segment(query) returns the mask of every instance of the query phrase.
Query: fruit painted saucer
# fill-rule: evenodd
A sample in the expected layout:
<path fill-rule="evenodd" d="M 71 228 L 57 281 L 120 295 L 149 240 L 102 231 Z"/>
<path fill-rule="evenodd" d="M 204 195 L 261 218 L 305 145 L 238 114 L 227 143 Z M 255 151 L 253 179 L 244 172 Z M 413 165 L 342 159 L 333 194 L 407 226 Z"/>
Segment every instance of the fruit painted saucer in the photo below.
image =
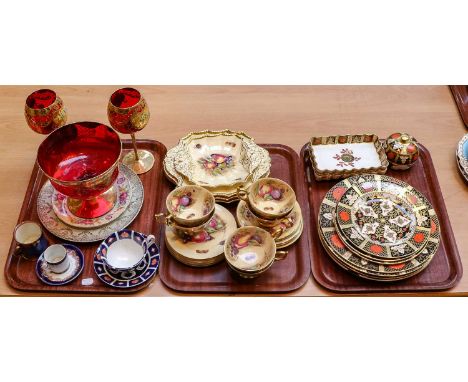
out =
<path fill-rule="evenodd" d="M 165 232 L 165 240 L 167 246 L 176 259 L 187 265 L 203 267 L 212 265 L 223 260 L 224 243 L 228 235 L 234 231 L 237 227 L 236 221 L 233 215 L 225 208 L 217 204 L 215 206 L 215 213 L 208 223 L 205 228 L 194 234 L 189 235 L 179 231 L 173 227 L 167 226 Z"/>
<path fill-rule="evenodd" d="M 159 248 L 154 242 L 149 248 L 145 256 L 145 261 L 146 265 L 141 269 L 137 270 L 131 278 L 127 279 L 122 278 L 121 274 L 113 272 L 100 260 L 98 258 L 97 254 L 95 254 L 93 264 L 94 270 L 99 279 L 104 283 L 112 287 L 124 289 L 132 288 L 147 282 L 152 279 L 155 275 L 159 266 L 160 258 L 160 253 Z"/>
<path fill-rule="evenodd" d="M 246 202 L 240 201 L 236 210 L 236 216 L 239 226 L 257 226 L 263 228 L 272 233 L 280 227 L 284 228 L 284 232 L 279 237 L 275 238 L 277 248 L 283 248 L 292 244 L 301 236 L 303 225 L 302 212 L 299 204 L 297 201 L 289 215 L 279 220 L 278 224 L 268 229 L 262 226 L 258 221 L 255 216 L 250 210 Z"/>
<path fill-rule="evenodd" d="M 49 270 L 42 254 L 38 259 L 36 265 L 36 274 L 41 281 L 48 285 L 57 286 L 68 284 L 77 278 L 83 270 L 84 266 L 84 255 L 78 247 L 70 244 L 61 244 L 66 248 L 70 263 L 69 268 L 65 272 L 57 274 Z"/>
<path fill-rule="evenodd" d="M 125 171 L 122 171 L 122 167 L 120 167 L 120 172 L 115 184 L 116 186 L 117 198 L 115 206 L 108 212 L 102 216 L 93 219 L 81 218 L 72 214 L 68 207 L 68 198 L 54 189 L 52 197 L 52 204 L 53 210 L 58 218 L 67 225 L 79 228 L 88 229 L 100 227 L 113 221 L 120 217 L 129 205 L 131 201 L 131 187 Z"/>

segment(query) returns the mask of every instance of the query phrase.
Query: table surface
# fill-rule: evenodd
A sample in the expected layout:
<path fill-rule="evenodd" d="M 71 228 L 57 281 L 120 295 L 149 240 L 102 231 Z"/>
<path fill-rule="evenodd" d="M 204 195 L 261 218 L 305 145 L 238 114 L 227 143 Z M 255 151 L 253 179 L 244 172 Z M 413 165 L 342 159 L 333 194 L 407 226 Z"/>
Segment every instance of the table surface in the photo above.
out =
<path fill-rule="evenodd" d="M 432 156 L 464 267 L 468 265 L 468 231 L 462 207 L 468 203 L 468 189 L 457 170 L 454 153 L 457 143 L 467 131 L 462 122 L 448 86 L 138 86 L 149 104 L 151 115 L 149 125 L 136 137 L 155 139 L 165 144 L 168 149 L 177 144 L 179 138 L 192 131 L 228 129 L 245 131 L 259 143 L 280 143 L 290 146 L 298 152 L 311 136 L 359 133 L 374 133 L 383 138 L 394 132 L 400 131 L 412 134 L 430 150 Z M 0 86 L 0 123 L 2 154 L 0 170 L 0 265 L 3 270 L 14 229 L 35 160 L 37 148 L 44 137 L 29 130 L 23 115 L 26 96 L 41 86 Z M 110 94 L 120 86 L 52 86 L 66 104 L 69 121 L 91 120 L 107 123 L 107 104 Z M 287 295 L 306 296 L 333 295 L 316 283 L 312 276 L 303 287 Z M 179 295 L 163 285 L 157 275 L 151 286 L 134 295 L 143 296 Z M 468 271 L 457 286 L 438 295 L 468 294 Z M 0 295 L 36 295 L 14 290 L 7 283 L 2 270 L 0 276 Z"/>

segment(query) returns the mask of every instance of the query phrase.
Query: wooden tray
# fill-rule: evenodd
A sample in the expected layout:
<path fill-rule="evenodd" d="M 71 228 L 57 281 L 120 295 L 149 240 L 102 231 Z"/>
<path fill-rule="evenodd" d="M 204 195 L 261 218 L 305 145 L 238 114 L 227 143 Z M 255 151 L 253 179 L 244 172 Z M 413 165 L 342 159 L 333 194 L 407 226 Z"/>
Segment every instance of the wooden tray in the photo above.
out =
<path fill-rule="evenodd" d="M 466 127 L 468 127 L 468 85 L 449 85 L 452 92 L 453 97 L 457 105 L 459 112 Z"/>
<path fill-rule="evenodd" d="M 85 257 L 85 263 L 83 271 L 79 277 L 69 284 L 61 286 L 50 286 L 42 283 L 37 277 L 35 271 L 36 261 L 27 261 L 18 256 L 13 254 L 16 246 L 13 238 L 5 267 L 5 278 L 13 288 L 25 291 L 42 292 L 56 292 L 69 293 L 73 292 L 86 293 L 130 293 L 145 288 L 152 280 L 131 289 L 119 289 L 108 286 L 100 281 L 93 270 L 93 258 L 95 250 L 100 242 L 92 243 L 74 243 L 82 250 Z M 162 161 L 166 152 L 166 148 L 162 143 L 151 140 L 137 140 L 138 148 L 150 150 L 155 158 L 154 167 L 148 172 L 140 176 L 144 189 L 144 202 L 140 213 L 128 228 L 145 233 L 153 233 L 160 237 L 160 226 L 154 223 L 154 213 L 160 210 L 164 200 L 159 196 L 163 178 Z M 35 163 L 18 220 L 18 221 L 31 220 L 39 222 L 36 206 L 36 202 L 39 191 L 47 179 Z M 50 244 L 57 243 L 65 241 L 50 234 L 47 230 L 42 229 Z M 132 146 L 130 140 L 123 140 L 123 148 L 129 150 Z M 93 279 L 92 285 L 82 285 L 82 279 Z"/>
<path fill-rule="evenodd" d="M 279 178 L 289 183 L 294 189 L 302 209 L 304 221 L 304 230 L 300 239 L 288 249 L 289 253 L 286 259 L 280 262 L 276 262 L 269 270 L 257 278 L 250 280 L 241 279 L 232 274 L 224 261 L 216 265 L 205 268 L 195 268 L 187 266 L 179 262 L 172 257 L 165 246 L 163 236 L 161 240 L 161 254 L 160 277 L 164 284 L 174 290 L 181 292 L 206 292 L 229 293 L 264 293 L 289 292 L 299 288 L 306 282 L 310 275 L 310 267 L 308 231 L 309 211 L 301 162 L 299 157 L 293 149 L 283 145 L 267 144 L 262 146 L 268 150 L 272 160 L 272 164 L 270 176 Z M 167 181 L 166 187 L 162 196 L 163 200 L 172 187 Z M 234 213 L 237 203 L 223 205 Z"/>
<path fill-rule="evenodd" d="M 311 220 L 309 225 L 311 241 L 312 273 L 316 281 L 325 288 L 335 292 L 365 293 L 382 292 L 416 292 L 445 290 L 453 287 L 461 278 L 463 271 L 457 247 L 430 154 L 424 146 L 420 145 L 420 160 L 408 171 L 394 171 L 389 169 L 386 174 L 409 183 L 424 194 L 433 205 L 439 218 L 441 227 L 441 241 L 438 251 L 427 268 L 419 274 L 409 279 L 392 283 L 385 283 L 369 281 L 353 275 L 339 267 L 329 256 L 321 245 L 317 230 L 317 218 L 319 206 L 326 193 L 337 181 L 325 181 L 317 182 L 314 178 L 306 144 L 301 151 L 301 158 L 303 162 L 304 176 L 308 184 L 308 192 Z"/>

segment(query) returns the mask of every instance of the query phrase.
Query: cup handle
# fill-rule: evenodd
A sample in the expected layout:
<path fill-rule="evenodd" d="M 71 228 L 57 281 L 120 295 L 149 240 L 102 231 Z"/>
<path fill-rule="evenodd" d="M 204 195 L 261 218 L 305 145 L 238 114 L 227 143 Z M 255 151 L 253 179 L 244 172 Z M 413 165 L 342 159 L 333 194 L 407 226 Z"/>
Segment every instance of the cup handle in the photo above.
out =
<path fill-rule="evenodd" d="M 288 251 L 277 251 L 275 255 L 275 261 L 279 261 L 283 260 L 287 257 L 288 253 Z"/>
<path fill-rule="evenodd" d="M 248 197 L 248 192 L 241 186 L 240 185 L 237 189 L 237 195 L 240 200 L 247 201 Z"/>
<path fill-rule="evenodd" d="M 18 245 L 17 245 L 14 250 L 13 254 L 24 259 L 25 260 L 29 261 L 34 260 L 34 258 L 30 258 L 26 256 L 25 255 L 22 250 L 20 246 Z"/>
<path fill-rule="evenodd" d="M 160 224 L 164 224 L 170 226 L 174 225 L 174 221 L 172 215 L 167 215 L 163 213 L 159 213 L 154 215 L 155 220 Z"/>
<path fill-rule="evenodd" d="M 283 226 L 276 226 L 272 233 L 271 231 L 270 233 L 273 238 L 273 239 L 277 239 L 279 237 L 284 233 L 285 227 Z"/>
<path fill-rule="evenodd" d="M 148 249 L 151 245 L 155 244 L 155 236 L 151 234 L 149 234 L 145 240 L 145 242 L 147 246 Z"/>

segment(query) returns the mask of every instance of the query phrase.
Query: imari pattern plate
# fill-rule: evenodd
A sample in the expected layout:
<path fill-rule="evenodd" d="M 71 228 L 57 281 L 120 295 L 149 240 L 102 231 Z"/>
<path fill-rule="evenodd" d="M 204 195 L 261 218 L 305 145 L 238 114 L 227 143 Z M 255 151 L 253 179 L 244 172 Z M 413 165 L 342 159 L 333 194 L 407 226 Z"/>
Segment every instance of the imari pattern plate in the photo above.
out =
<path fill-rule="evenodd" d="M 96 252 L 94 257 L 93 264 L 94 270 L 98 278 L 104 283 L 112 287 L 125 289 L 134 287 L 142 284 L 152 279 L 156 273 L 160 262 L 160 252 L 158 246 L 154 243 L 149 247 L 145 257 L 145 261 L 146 265 L 143 269 L 135 271 L 134 277 L 127 279 L 121 278 L 118 273 L 114 273 L 103 264 Z"/>
<path fill-rule="evenodd" d="M 371 261 L 364 257 L 362 253 L 343 241 L 338 233 L 335 223 L 335 216 L 337 206 L 347 188 L 345 181 L 341 181 L 329 190 L 322 202 L 320 206 L 318 218 L 319 224 L 318 223 L 319 234 L 326 251 L 335 262 L 342 267 L 362 277 L 375 280 L 388 281 L 395 281 L 410 277 L 422 271 L 430 262 L 437 251 L 440 239 L 440 228 L 437 216 L 431 207 L 428 211 L 428 216 L 429 236 L 425 245 L 421 250 L 413 259 L 392 264 L 388 264 L 380 262 L 377 256 L 375 261 Z"/>
<path fill-rule="evenodd" d="M 430 214 L 434 214 L 433 208 L 424 196 L 408 184 L 387 176 L 375 175 L 364 175 L 348 178 L 342 182 L 344 186 L 335 189 L 335 194 L 344 193 L 338 202 L 336 210 L 336 223 L 340 237 L 359 251 L 374 257 L 390 259 L 401 261 L 413 257 L 423 249 L 430 235 Z"/>

